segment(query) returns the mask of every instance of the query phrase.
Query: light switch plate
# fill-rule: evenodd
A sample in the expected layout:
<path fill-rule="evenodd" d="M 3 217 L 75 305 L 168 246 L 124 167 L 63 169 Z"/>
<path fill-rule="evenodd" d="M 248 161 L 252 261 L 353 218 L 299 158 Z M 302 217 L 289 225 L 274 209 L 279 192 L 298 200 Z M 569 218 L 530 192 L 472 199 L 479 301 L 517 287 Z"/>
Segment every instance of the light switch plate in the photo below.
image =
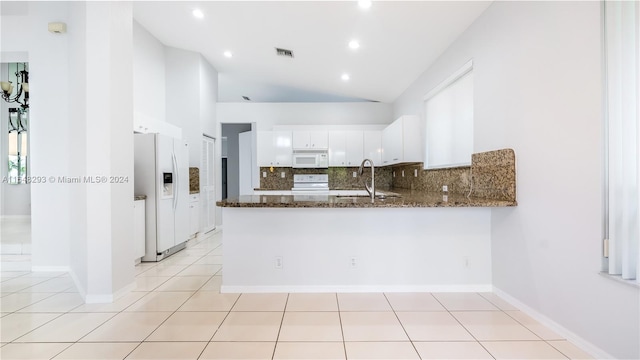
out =
<path fill-rule="evenodd" d="M 267 173 L 265 170 L 263 173 L 263 178 L 266 178 L 267 177 Z"/>
<path fill-rule="evenodd" d="M 285 172 L 281 172 L 281 178 L 285 178 L 286 177 Z"/>
<path fill-rule="evenodd" d="M 405 173 L 403 169 L 402 172 L 402 177 L 405 177 Z"/>
<path fill-rule="evenodd" d="M 353 178 L 356 178 L 357 177 L 357 173 L 355 170 L 353 173 Z"/>
<path fill-rule="evenodd" d="M 418 175 L 418 170 L 416 169 L 414 169 L 414 177 L 417 177 Z"/>

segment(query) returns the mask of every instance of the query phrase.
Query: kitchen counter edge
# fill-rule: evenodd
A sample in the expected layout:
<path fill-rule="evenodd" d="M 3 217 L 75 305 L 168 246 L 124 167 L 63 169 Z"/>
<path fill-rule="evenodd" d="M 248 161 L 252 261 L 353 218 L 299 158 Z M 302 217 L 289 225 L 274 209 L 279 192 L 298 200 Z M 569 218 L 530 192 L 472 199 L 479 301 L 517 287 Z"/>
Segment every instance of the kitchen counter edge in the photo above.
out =
<path fill-rule="evenodd" d="M 247 195 L 219 201 L 215 204 L 220 207 L 249 208 L 406 208 L 429 207 L 512 207 L 517 206 L 517 201 L 500 200 L 469 197 L 454 194 L 445 196 L 441 193 L 417 193 L 409 191 L 401 191 L 393 189 L 394 193 L 400 193 L 401 197 L 389 197 L 385 199 L 377 199 L 372 203 L 369 197 L 348 197 L 332 195 L 317 197 L 311 197 L 288 195 Z"/>

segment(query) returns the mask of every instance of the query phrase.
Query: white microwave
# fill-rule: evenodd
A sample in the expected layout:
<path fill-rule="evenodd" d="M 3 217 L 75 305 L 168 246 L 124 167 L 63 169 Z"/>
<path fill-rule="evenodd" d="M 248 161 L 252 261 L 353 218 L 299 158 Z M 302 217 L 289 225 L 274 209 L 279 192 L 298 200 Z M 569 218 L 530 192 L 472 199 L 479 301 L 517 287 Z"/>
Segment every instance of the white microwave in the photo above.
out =
<path fill-rule="evenodd" d="M 328 168 L 328 153 L 325 151 L 301 151 L 295 152 L 293 154 L 292 168 Z"/>

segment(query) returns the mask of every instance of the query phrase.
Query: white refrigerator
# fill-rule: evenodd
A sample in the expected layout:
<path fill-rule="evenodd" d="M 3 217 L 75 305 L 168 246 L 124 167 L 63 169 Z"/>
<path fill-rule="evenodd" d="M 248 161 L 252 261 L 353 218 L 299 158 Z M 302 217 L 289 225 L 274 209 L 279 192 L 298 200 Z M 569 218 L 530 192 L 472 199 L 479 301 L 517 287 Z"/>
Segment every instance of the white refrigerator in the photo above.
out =
<path fill-rule="evenodd" d="M 189 210 L 188 206 L 189 196 L 188 144 L 181 140 L 158 134 L 134 134 L 134 189 L 136 195 L 146 195 L 146 216 L 145 226 L 146 230 L 145 249 L 145 254 L 141 261 L 158 261 L 184 248 L 189 237 Z"/>

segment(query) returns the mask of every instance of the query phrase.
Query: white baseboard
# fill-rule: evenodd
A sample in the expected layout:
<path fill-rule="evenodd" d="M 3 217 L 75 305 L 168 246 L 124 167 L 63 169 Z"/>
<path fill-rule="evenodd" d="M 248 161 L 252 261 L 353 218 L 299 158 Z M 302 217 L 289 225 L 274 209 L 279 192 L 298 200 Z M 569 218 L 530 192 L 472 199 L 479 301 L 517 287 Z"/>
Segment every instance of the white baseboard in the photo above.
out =
<path fill-rule="evenodd" d="M 70 268 L 67 266 L 32 266 L 31 269 L 32 272 L 70 272 Z"/>
<path fill-rule="evenodd" d="M 111 294 L 87 294 L 85 289 L 81 285 L 75 273 L 71 271 L 68 271 L 77 288 L 79 293 L 84 300 L 84 302 L 88 304 L 95 303 L 111 303 L 115 300 L 127 294 L 136 288 L 136 284 L 135 279 L 133 282 L 117 291 Z"/>
<path fill-rule="evenodd" d="M 493 291 L 494 293 L 508 302 L 540 323 L 573 343 L 593 357 L 595 359 L 613 359 L 614 357 L 588 341 L 532 308 L 521 302 L 502 290 L 494 286 Z"/>
<path fill-rule="evenodd" d="M 316 286 L 296 286 L 298 285 L 288 286 L 284 285 L 280 286 L 265 286 L 221 285 L 221 293 L 352 293 L 375 292 L 492 292 L 492 285 L 488 284 L 480 284 L 478 285 L 382 285 L 338 285 Z"/>

